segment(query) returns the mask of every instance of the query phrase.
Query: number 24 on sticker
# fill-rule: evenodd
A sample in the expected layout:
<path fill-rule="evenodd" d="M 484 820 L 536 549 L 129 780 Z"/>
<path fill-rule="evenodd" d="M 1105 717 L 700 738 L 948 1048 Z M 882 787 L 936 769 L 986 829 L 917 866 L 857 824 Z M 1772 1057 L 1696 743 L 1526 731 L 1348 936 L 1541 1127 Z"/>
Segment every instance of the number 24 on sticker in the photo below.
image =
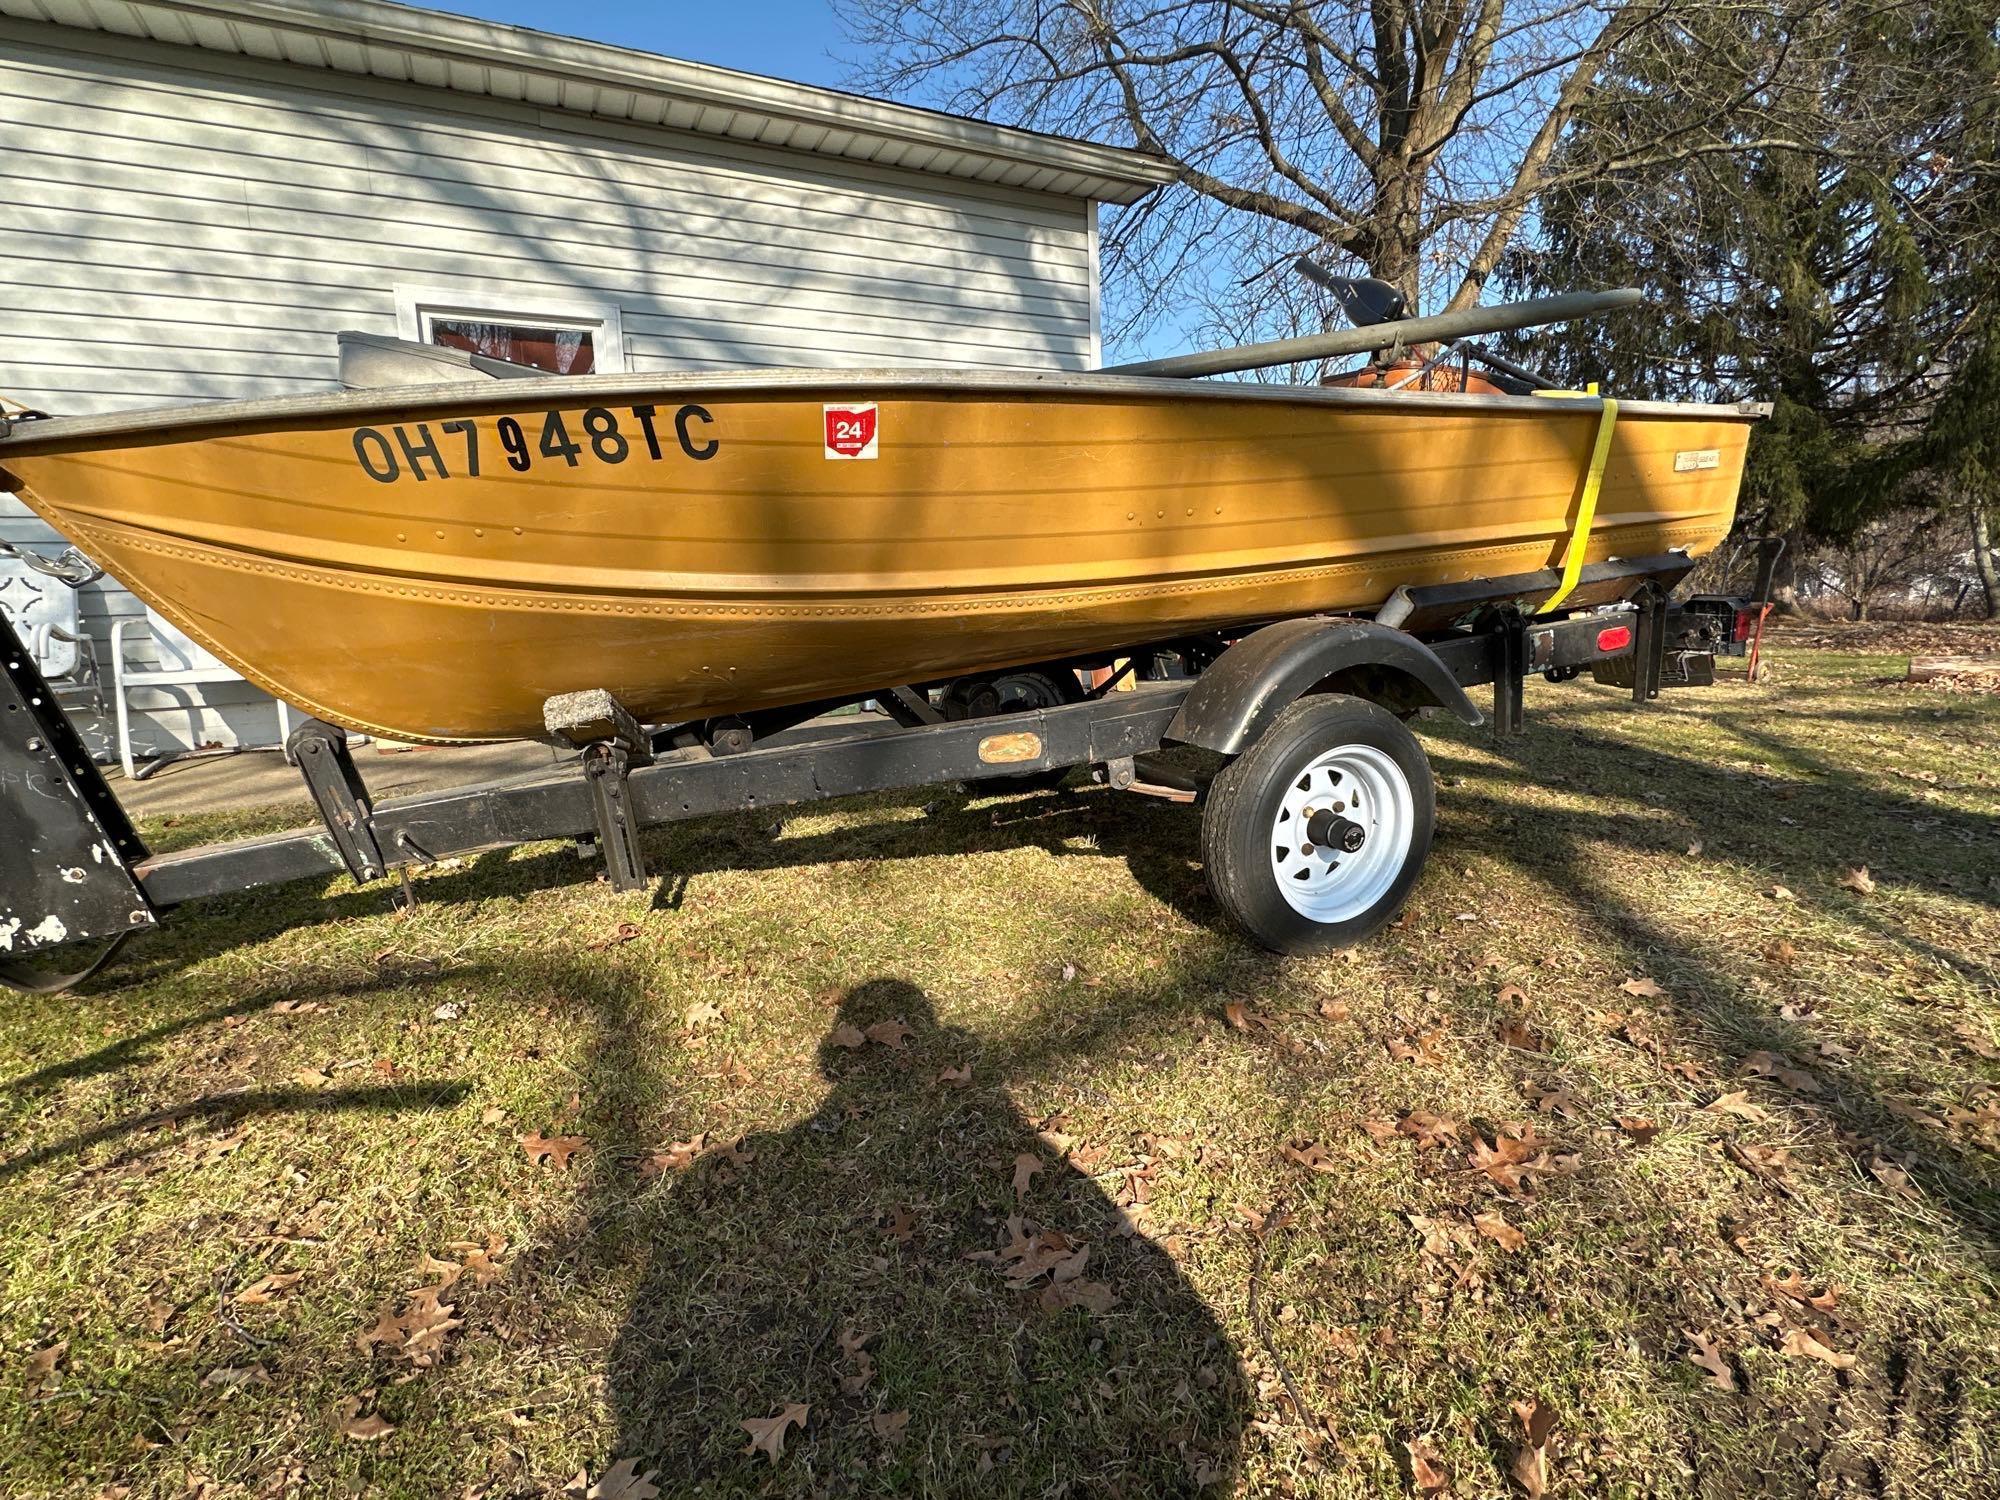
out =
<path fill-rule="evenodd" d="M 826 459 L 875 459 L 878 454 L 878 411 L 875 403 L 857 404 L 826 404 L 823 408 L 824 430 L 824 455 Z"/>

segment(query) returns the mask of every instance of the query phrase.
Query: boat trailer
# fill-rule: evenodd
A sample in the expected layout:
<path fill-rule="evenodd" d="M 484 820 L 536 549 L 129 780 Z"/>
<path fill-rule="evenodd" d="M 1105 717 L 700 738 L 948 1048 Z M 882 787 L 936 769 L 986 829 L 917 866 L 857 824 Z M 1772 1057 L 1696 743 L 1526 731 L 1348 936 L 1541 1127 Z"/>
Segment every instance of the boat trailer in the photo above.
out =
<path fill-rule="evenodd" d="M 1742 654 L 1755 607 L 1720 595 L 1668 602 L 1693 560 L 1671 555 L 1590 565 L 1572 581 L 1561 618 L 1533 612 L 1565 580 L 1557 570 L 1398 591 L 1372 618 L 1318 616 L 1118 652 L 1113 676 L 1076 700 L 975 717 L 950 717 L 949 683 L 890 684 L 871 696 L 883 713 L 821 718 L 854 698 L 659 729 L 640 725 L 608 691 L 568 692 L 544 705 L 549 739 L 577 756 L 546 771 L 375 804 L 340 727 L 311 718 L 287 742 L 320 817 L 319 826 L 156 855 L 148 850 L 22 643 L 0 615 L 0 984 L 32 993 L 63 989 L 95 973 L 126 939 L 183 902 L 342 872 L 363 883 L 494 848 L 558 839 L 600 851 L 611 887 L 636 892 L 651 883 L 641 833 L 683 819 L 951 782 L 997 783 L 1084 766 L 1111 788 L 1195 804 L 1227 780 L 1233 813 L 1206 808 L 1203 847 L 1219 902 L 1261 942 L 1285 952 L 1315 951 L 1353 941 L 1392 918 L 1429 851 L 1431 783 L 1421 750 L 1401 722 L 1428 708 L 1484 723 L 1465 689 L 1491 683 L 1494 733 L 1522 732 L 1524 679 L 1534 671 L 1560 682 L 1588 670 L 1645 704 L 1665 686 L 1711 682 L 1715 654 Z M 1305 887 L 1374 860 L 1365 908 L 1310 903 Z M 1213 784 L 1141 758 L 1178 744 L 1235 757 Z M 45 956 L 104 944 L 86 967 L 51 973 Z M 1241 845 L 1272 867 L 1271 828 L 1280 832 L 1273 870 L 1241 872 Z M 1052 673 L 1111 664 L 1103 656 L 1042 665 Z M 1343 761 L 1313 737 L 1349 740 Z M 1251 831 L 1207 825 L 1245 815 Z M 1277 881 L 1285 873 L 1306 884 L 1288 893 Z"/>

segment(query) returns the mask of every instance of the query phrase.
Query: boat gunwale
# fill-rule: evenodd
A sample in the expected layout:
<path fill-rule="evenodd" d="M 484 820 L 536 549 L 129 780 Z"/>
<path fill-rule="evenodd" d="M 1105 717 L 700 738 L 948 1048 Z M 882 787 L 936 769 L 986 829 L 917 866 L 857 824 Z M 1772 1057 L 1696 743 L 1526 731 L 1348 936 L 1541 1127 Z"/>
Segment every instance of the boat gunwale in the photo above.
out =
<path fill-rule="evenodd" d="M 1074 399 L 1269 402 L 1468 414 L 1562 414 L 1601 411 L 1605 398 L 1579 393 L 1522 396 L 1270 384 L 1068 372 L 941 370 L 859 367 L 693 372 L 629 372 L 340 390 L 307 395 L 200 402 L 84 416 L 11 417 L 11 431 L 0 437 L 0 465 L 13 458 L 105 449 L 125 439 L 145 443 L 298 428 L 316 428 L 443 411 L 491 414 L 549 405 L 570 408 L 600 398 L 659 396 L 687 402 L 704 395 L 803 395 L 817 390 L 849 401 L 883 396 L 1043 395 Z M 1619 400 L 1619 418 L 1754 422 L 1771 414 L 1768 402 L 1721 404 Z"/>

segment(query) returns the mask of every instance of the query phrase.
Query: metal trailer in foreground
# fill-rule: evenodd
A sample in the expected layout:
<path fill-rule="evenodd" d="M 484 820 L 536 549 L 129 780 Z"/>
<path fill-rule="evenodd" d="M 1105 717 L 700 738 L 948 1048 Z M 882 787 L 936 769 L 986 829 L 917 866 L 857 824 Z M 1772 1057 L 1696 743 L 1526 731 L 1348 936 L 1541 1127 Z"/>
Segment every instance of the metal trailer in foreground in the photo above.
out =
<path fill-rule="evenodd" d="M 320 826 L 160 855 L 149 853 L 25 649 L 0 617 L 7 683 L 0 693 L 0 981 L 17 990 L 57 990 L 95 973 L 123 941 L 184 901 L 343 872 L 364 883 L 489 848 L 565 839 L 601 850 L 611 884 L 628 891 L 649 883 L 641 831 L 677 820 L 946 782 L 1035 784 L 1084 766 L 1109 787 L 1202 806 L 1201 852 L 1217 903 L 1255 940 L 1281 953 L 1317 952 L 1360 940 L 1393 918 L 1422 869 L 1431 841 L 1435 791 L 1425 754 L 1404 722 L 1426 708 L 1483 723 L 1466 689 L 1491 683 L 1493 731 L 1519 733 L 1526 675 L 1566 680 L 1587 669 L 1644 703 L 1666 686 L 1712 682 L 1715 654 L 1740 654 L 1759 614 L 1744 602 L 1712 595 L 1668 602 L 1693 561 L 1672 554 L 1585 567 L 1556 617 L 1530 612 L 1563 581 L 1556 571 L 1400 591 L 1371 619 L 1315 616 L 1119 653 L 1119 676 L 1086 693 L 1075 669 L 1110 663 L 1083 659 L 932 683 L 886 685 L 872 697 L 883 713 L 824 720 L 837 701 L 648 730 L 605 692 L 571 693 L 547 702 L 550 737 L 580 753 L 549 771 L 374 804 L 338 727 L 310 719 L 288 743 L 321 816 Z M 1213 776 L 1200 779 L 1144 758 L 1182 744 L 1225 757 Z M 74 954 L 91 943 L 103 949 L 77 970 Z"/>

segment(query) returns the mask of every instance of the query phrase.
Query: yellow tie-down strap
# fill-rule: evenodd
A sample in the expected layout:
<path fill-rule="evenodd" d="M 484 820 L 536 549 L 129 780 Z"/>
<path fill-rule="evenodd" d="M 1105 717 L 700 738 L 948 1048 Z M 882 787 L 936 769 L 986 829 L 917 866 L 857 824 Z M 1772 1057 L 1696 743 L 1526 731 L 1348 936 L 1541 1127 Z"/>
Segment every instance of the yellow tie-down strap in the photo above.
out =
<path fill-rule="evenodd" d="M 1542 605 L 1539 612 L 1545 614 L 1556 609 L 1576 586 L 1582 569 L 1616 424 L 1618 404 L 1614 398 L 1602 398 L 1598 429 L 1576 515 L 1565 553 L 1560 586 Z M 1541 395 L 1586 396 L 1594 394 L 1594 388 L 1587 392 L 1536 392 Z"/>

